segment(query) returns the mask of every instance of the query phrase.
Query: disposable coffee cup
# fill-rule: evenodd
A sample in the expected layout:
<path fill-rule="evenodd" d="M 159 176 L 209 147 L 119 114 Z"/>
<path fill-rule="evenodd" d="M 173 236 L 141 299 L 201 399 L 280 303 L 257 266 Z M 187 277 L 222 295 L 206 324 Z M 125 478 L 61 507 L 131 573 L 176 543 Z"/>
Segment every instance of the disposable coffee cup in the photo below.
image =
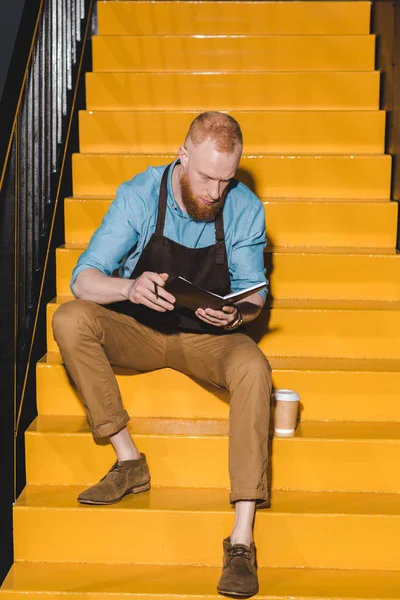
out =
<path fill-rule="evenodd" d="M 287 389 L 277 389 L 274 394 L 276 402 L 275 411 L 275 419 L 274 428 L 275 436 L 280 437 L 290 437 L 294 436 L 296 426 L 300 396 L 295 391 Z"/>

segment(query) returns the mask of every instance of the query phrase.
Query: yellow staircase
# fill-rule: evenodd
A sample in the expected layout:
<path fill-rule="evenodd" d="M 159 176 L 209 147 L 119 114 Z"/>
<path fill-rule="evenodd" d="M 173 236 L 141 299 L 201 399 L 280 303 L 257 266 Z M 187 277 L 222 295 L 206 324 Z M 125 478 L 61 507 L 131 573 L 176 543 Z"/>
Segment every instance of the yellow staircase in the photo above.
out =
<path fill-rule="evenodd" d="M 133 418 L 129 426 L 141 451 L 148 455 L 154 488 L 110 507 L 81 506 L 76 499 L 80 491 L 103 476 L 115 458 L 109 445 L 94 443 L 77 394 L 68 378 L 51 333 L 51 316 L 58 305 L 71 299 L 69 284 L 71 271 L 112 200 L 117 186 L 151 164 L 165 164 L 173 158 L 193 116 L 205 109 L 229 110 L 243 125 L 245 152 L 239 177 L 253 186 L 265 205 L 269 243 L 265 258 L 271 272 L 272 304 L 251 327 L 272 366 L 274 386 L 294 388 L 302 397 L 301 423 L 294 438 L 273 440 L 272 508 L 257 513 L 255 535 L 258 549 L 260 593 L 264 598 L 327 599 L 357 599 L 400 598 L 400 399 L 400 259 L 396 251 L 397 204 L 390 201 L 391 157 L 384 154 L 385 114 L 379 110 L 379 73 L 374 70 L 375 38 L 370 33 L 370 2 L 154 2 L 98 2 L 99 34 L 93 41 L 94 72 L 86 75 L 87 110 L 80 114 L 80 151 L 73 160 L 73 196 L 65 201 L 65 245 L 57 250 L 57 298 L 48 305 L 48 353 L 37 365 L 38 416 L 26 433 L 27 486 L 14 506 L 15 562 L 0 592 L 1 598 L 103 600 L 178 598 L 196 600 L 217 596 L 216 585 L 221 571 L 222 539 L 228 535 L 234 518 L 228 500 L 227 441 L 228 398 L 225 392 L 205 387 L 170 369 L 141 375 L 116 372 L 123 400 Z"/>

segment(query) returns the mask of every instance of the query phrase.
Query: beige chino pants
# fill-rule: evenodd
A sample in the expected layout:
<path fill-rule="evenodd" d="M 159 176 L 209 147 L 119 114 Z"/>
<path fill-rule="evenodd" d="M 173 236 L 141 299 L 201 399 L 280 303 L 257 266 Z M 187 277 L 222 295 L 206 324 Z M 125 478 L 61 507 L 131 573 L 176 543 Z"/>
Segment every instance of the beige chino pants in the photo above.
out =
<path fill-rule="evenodd" d="M 93 302 L 82 300 L 73 300 L 58 307 L 53 318 L 53 332 L 60 349 L 65 366 L 82 396 L 89 425 L 94 436 L 99 437 L 110 436 L 125 427 L 130 418 L 122 404 L 120 393 L 112 366 L 131 369 L 142 372 L 168 367 L 175 369 L 200 380 L 228 390 L 230 394 L 229 435 L 229 471 L 231 486 L 230 501 L 253 499 L 259 501 L 268 501 L 267 471 L 271 382 L 271 370 L 267 360 L 253 340 L 241 333 L 220 336 L 208 334 L 182 333 L 165 334 L 137 322 L 134 318 L 114 312 Z"/>

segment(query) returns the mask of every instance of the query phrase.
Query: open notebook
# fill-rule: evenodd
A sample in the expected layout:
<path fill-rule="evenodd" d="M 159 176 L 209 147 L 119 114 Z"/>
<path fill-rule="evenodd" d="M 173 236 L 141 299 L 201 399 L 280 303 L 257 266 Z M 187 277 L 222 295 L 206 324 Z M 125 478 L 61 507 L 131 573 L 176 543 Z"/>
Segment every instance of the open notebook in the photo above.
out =
<path fill-rule="evenodd" d="M 266 283 L 258 284 L 246 289 L 223 296 L 218 295 L 203 289 L 195 285 L 181 276 L 177 276 L 169 279 L 165 285 L 165 289 L 174 296 L 179 304 L 194 310 L 198 308 L 204 308 L 208 307 L 216 310 L 220 309 L 224 306 L 233 304 L 265 288 L 267 285 Z"/>

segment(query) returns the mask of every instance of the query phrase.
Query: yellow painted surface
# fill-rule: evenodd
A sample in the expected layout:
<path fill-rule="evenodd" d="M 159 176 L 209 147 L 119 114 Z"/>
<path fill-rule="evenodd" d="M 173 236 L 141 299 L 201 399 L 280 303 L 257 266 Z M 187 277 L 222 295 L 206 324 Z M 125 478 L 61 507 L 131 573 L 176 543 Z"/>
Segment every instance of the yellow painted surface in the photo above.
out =
<path fill-rule="evenodd" d="M 271 316 L 266 334 L 268 312 L 266 311 L 261 315 L 258 322 L 254 322 L 249 329 L 261 338 L 259 344 L 265 355 L 286 356 L 294 356 L 360 358 L 400 358 L 400 352 L 397 342 L 400 332 L 400 312 L 393 310 L 389 303 L 380 310 L 339 308 L 341 300 L 335 309 L 317 309 L 275 308 L 270 312 Z"/>
<path fill-rule="evenodd" d="M 397 202 L 381 203 L 331 202 L 265 201 L 267 236 L 270 245 L 279 247 L 288 246 L 318 246 L 327 248 L 331 247 L 374 248 L 396 248 L 396 227 L 398 207 Z"/>
<path fill-rule="evenodd" d="M 380 111 L 243 111 L 230 113 L 240 122 L 244 139 L 244 152 L 249 153 L 301 153 L 378 154 L 384 152 L 385 123 L 385 113 Z M 197 113 L 191 112 L 177 112 L 170 114 L 153 111 L 140 112 L 110 111 L 81 111 L 80 116 L 80 151 L 86 153 L 108 152 L 161 153 L 175 152 L 184 141 L 190 124 Z"/>
<path fill-rule="evenodd" d="M 149 110 L 153 109 L 166 110 L 257 110 L 261 109 L 292 110 L 302 109 L 307 110 L 377 110 L 379 106 L 379 72 L 299 72 L 193 73 L 87 73 L 86 80 L 87 110 Z"/>
<path fill-rule="evenodd" d="M 371 71 L 375 69 L 375 35 L 347 35 L 310 36 L 306 35 L 292 36 L 288 35 L 266 36 L 148 36 L 114 36 L 106 35 L 93 37 L 93 71 L 211 71 L 215 70 L 232 71 L 296 71 L 300 70 Z"/>
<path fill-rule="evenodd" d="M 325 371 L 311 360 L 304 360 L 302 365 L 298 366 L 289 359 L 283 360 L 271 359 L 274 387 L 294 389 L 301 395 L 301 420 L 359 421 L 362 413 L 362 420 L 374 422 L 400 422 L 400 404 L 397 396 L 400 385 L 400 371 L 377 370 L 383 366 L 377 362 L 361 367 L 349 360 L 344 365 L 325 365 Z M 131 417 L 158 417 L 220 419 L 228 418 L 229 406 L 229 396 L 226 391 L 194 381 L 185 375 L 171 369 L 164 369 L 142 374 L 115 369 L 117 380 L 124 405 Z M 38 411 L 40 415 L 84 415 L 84 408 L 79 395 L 69 380 L 59 355 L 49 355 L 37 364 L 36 374 Z"/>
<path fill-rule="evenodd" d="M 243 155 L 237 175 L 239 180 L 248 185 L 262 198 L 390 198 L 391 159 L 390 155 L 352 156 L 315 156 L 307 155 L 287 156 L 265 155 Z M 104 154 L 94 155 L 74 154 L 73 159 L 73 190 L 75 195 L 92 196 L 107 195 L 112 196 L 121 183 L 131 179 L 134 175 L 143 171 L 149 166 L 165 165 L 175 159 L 177 155 L 128 155 Z"/>
<path fill-rule="evenodd" d="M 400 334 L 400 303 L 390 302 L 363 303 L 352 301 L 347 303 L 343 301 L 328 301 L 324 308 L 324 302 L 311 301 L 302 307 L 302 300 L 286 301 L 282 300 L 276 302 L 272 311 L 264 310 L 259 318 L 249 325 L 248 329 L 258 342 L 260 347 L 266 356 L 294 357 L 309 357 L 375 359 L 400 359 L 400 348 L 398 342 Z M 51 334 L 51 319 L 58 305 L 52 302 L 47 305 L 47 351 L 51 352 L 59 350 Z M 70 297 L 58 297 L 59 302 L 69 301 Z"/>
<path fill-rule="evenodd" d="M 51 334 L 50 321 L 58 302 L 68 302 L 70 271 L 108 207 L 118 185 L 149 166 L 171 162 L 194 114 L 206 109 L 230 111 L 242 125 L 246 147 L 239 179 L 251 185 L 264 202 L 270 250 L 266 253 L 266 265 L 272 264 L 271 286 L 274 302 L 249 328 L 273 367 L 273 386 L 295 389 L 301 394 L 301 423 L 294 438 L 272 440 L 272 508 L 258 513 L 255 524 L 261 598 L 376 600 L 400 598 L 400 523 L 398 466 L 400 457 L 400 262 L 396 251 L 397 204 L 390 202 L 391 158 L 384 153 L 385 115 L 379 108 L 380 74 L 374 70 L 375 37 L 370 34 L 370 2 L 99 2 L 99 36 L 94 37 L 94 73 L 87 74 L 87 111 L 80 114 L 80 154 L 73 158 L 74 197 L 66 201 L 66 241 L 82 245 L 57 249 L 57 283 L 59 298 L 47 307 L 48 350 L 54 352 L 37 365 L 38 417 L 26 433 L 27 486 L 14 508 L 14 536 L 16 561 L 0 593 L 2 598 L 99 600 L 104 594 L 108 600 L 178 598 L 217 599 L 216 585 L 221 571 L 222 541 L 233 525 L 233 510 L 229 504 L 228 449 L 228 392 L 205 386 L 169 368 L 143 375 L 115 369 L 123 401 L 132 417 L 129 428 L 140 450 L 147 454 L 152 476 L 152 490 L 108 507 L 81 506 L 76 499 L 83 488 L 101 478 L 116 459 L 110 444 L 93 441 L 80 399 L 67 374 Z"/>
<path fill-rule="evenodd" d="M 374 491 L 400 493 L 400 483 L 393 475 L 400 458 L 400 424 L 326 423 L 304 422 L 298 427 L 294 439 L 274 438 L 272 454 L 272 485 L 274 489 L 337 491 Z M 138 448 L 147 455 L 153 486 L 172 487 L 229 488 L 228 465 L 228 438 L 223 433 L 223 422 L 219 421 L 218 428 L 221 433 L 215 434 L 216 426 L 212 421 L 201 424 L 191 420 L 142 420 L 132 419 L 128 426 Z M 42 416 L 36 418 L 26 434 L 27 462 L 27 480 L 30 484 L 87 485 L 98 481 L 111 466 L 115 455 L 111 444 L 96 444 L 89 430 L 85 417 L 59 416 Z"/>
<path fill-rule="evenodd" d="M 17 559 L 44 561 L 88 561 L 92 562 L 190 564 L 221 566 L 221 554 L 222 540 L 230 530 L 233 520 L 233 512 L 229 507 L 226 490 L 153 490 L 134 496 L 127 496 L 120 504 L 105 508 L 79 506 L 76 499 L 83 487 L 55 486 L 28 486 L 15 507 L 15 547 Z M 398 542 L 400 531 L 398 495 L 358 494 L 274 493 L 272 499 L 272 509 L 258 512 L 255 527 L 259 566 L 364 569 L 399 569 Z M 140 538 L 140 544 L 131 542 Z"/>
<path fill-rule="evenodd" d="M 281 246 L 360 247 L 394 248 L 396 244 L 398 202 L 337 202 L 268 200 L 264 202 L 267 228 L 267 237 L 270 245 Z M 113 198 L 67 198 L 64 205 L 65 211 L 65 243 L 88 243 L 92 234 L 100 226 L 101 221 Z"/>
<path fill-rule="evenodd" d="M 370 2 L 322 2 L 318 1 L 289 3 L 283 2 L 202 2 L 170 1 L 160 3 L 156 2 L 98 2 L 99 33 L 108 35 L 119 34 L 125 35 L 130 34 L 230 34 L 234 33 L 255 34 L 368 34 L 370 29 Z"/>
<path fill-rule="evenodd" d="M 216 584 L 220 576 L 220 567 L 207 567 L 172 565 L 167 567 L 160 565 L 84 564 L 15 563 L 3 586 L 2 597 L 8 600 L 15 597 L 16 591 L 29 593 L 29 599 L 40 600 L 44 591 L 49 600 L 55 599 L 58 591 L 73 592 L 74 598 L 96 600 L 104 594 L 112 600 L 139 595 L 150 600 L 155 600 L 160 597 L 177 597 L 216 598 Z M 382 596 L 395 599 L 399 597 L 400 581 L 400 572 L 361 571 L 313 569 L 261 568 L 258 573 L 260 587 L 259 598 L 329 598 L 336 597 L 374 599 Z"/>
<path fill-rule="evenodd" d="M 321 252 L 316 248 L 277 249 L 264 255 L 270 282 L 270 292 L 275 299 L 290 298 L 321 299 L 400 300 L 400 255 L 393 250 L 365 249 L 363 253 L 355 253 L 350 249 L 339 249 L 328 252 Z M 74 247 L 60 248 L 56 249 L 57 273 L 57 295 L 73 297 L 69 287 L 73 270 L 84 249 L 82 244 Z"/>

